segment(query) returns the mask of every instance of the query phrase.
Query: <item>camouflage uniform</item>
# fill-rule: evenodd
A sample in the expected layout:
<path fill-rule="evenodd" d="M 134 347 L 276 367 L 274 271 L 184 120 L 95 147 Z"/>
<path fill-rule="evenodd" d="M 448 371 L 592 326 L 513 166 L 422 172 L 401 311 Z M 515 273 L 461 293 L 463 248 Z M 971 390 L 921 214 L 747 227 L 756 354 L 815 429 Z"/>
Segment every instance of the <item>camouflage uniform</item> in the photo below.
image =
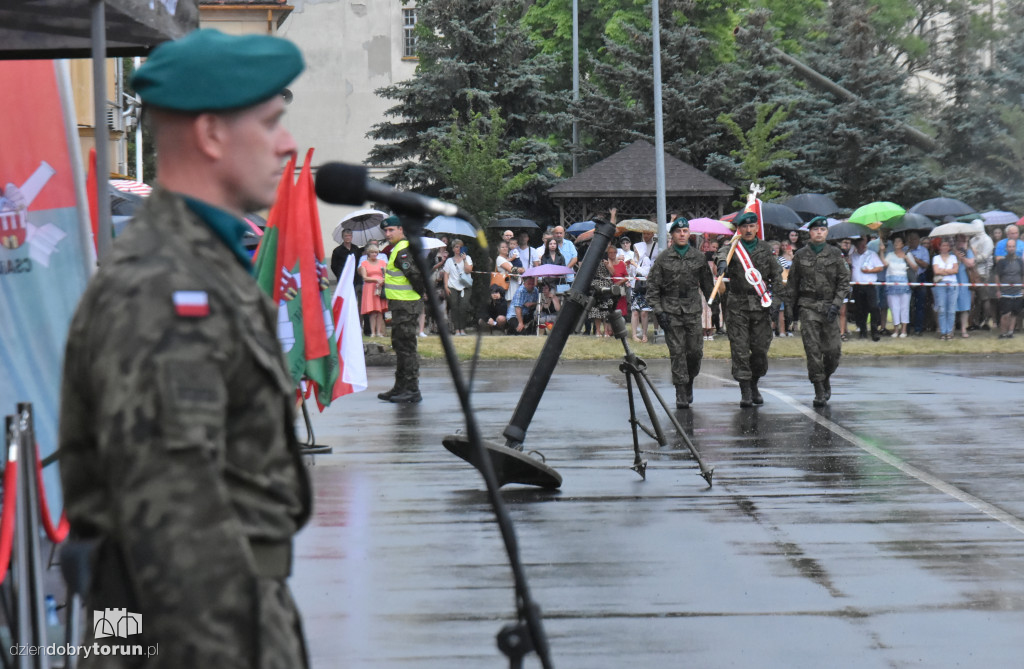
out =
<path fill-rule="evenodd" d="M 61 403 L 60 444 L 62 485 L 73 538 L 98 542 L 86 609 L 125 608 L 142 616 L 142 633 L 113 643 L 159 645 L 159 655 L 145 659 L 145 667 L 263 669 L 307 666 L 300 621 L 285 580 L 290 570 L 292 537 L 310 516 L 310 486 L 293 431 L 295 391 L 276 336 L 277 310 L 225 243 L 174 194 L 157 187 L 88 286 L 71 325 L 66 352 Z M 208 298 L 208 315 L 184 316 L 174 307 L 177 291 L 203 291 Z M 101 656 L 81 660 L 81 667 L 139 667 L 140 658 Z"/>
<path fill-rule="evenodd" d="M 801 324 L 800 328 L 807 361 L 808 376 L 812 383 L 825 382 L 838 366 L 841 353 L 840 330 L 838 320 L 828 321 L 827 314 L 830 306 L 835 306 L 836 313 L 842 307 L 843 301 L 850 293 L 850 270 L 840 251 L 835 247 L 826 244 L 818 254 L 809 245 L 801 248 L 794 256 L 786 289 L 785 304 L 796 306 Z M 793 316 L 787 316 L 788 323 Z"/>
<path fill-rule="evenodd" d="M 770 309 L 762 306 L 754 286 L 747 282 L 741 261 L 734 255 L 726 270 L 729 296 L 726 309 L 726 326 L 731 352 L 733 378 L 739 381 L 756 381 L 767 372 L 767 355 L 773 336 L 770 318 Z M 756 247 L 748 253 L 754 266 L 760 273 L 770 292 L 775 295 L 781 287 L 781 266 L 766 242 L 759 240 Z M 716 262 L 725 262 L 730 248 L 726 246 L 720 249 L 716 257 Z M 734 243 L 743 243 L 739 239 Z"/>
<path fill-rule="evenodd" d="M 712 274 L 704 255 L 691 246 L 683 258 L 671 247 L 658 255 L 648 275 L 646 300 L 655 313 L 664 313 L 668 318 L 668 326 L 665 330 L 665 338 L 670 352 L 673 384 L 677 387 L 687 385 L 699 374 L 703 353 L 703 331 L 701 325 L 702 302 L 700 296 L 709 297 L 713 286 Z"/>
<path fill-rule="evenodd" d="M 423 309 L 423 300 L 400 300 L 392 299 L 387 302 L 392 315 L 392 346 L 396 356 L 395 389 L 398 393 L 419 392 L 419 362 L 417 341 L 419 316 Z M 408 279 L 413 289 L 421 298 L 425 294 L 425 289 L 423 278 L 414 260 L 411 247 L 407 246 L 395 257 L 395 265 Z"/>

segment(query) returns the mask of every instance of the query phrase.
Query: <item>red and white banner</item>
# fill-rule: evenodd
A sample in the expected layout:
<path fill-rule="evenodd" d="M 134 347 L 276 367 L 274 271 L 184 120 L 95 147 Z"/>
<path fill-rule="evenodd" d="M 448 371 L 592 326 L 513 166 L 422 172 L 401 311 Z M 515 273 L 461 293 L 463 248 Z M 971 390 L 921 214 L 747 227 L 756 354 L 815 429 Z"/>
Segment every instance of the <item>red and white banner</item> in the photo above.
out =
<path fill-rule="evenodd" d="M 762 240 L 765 238 L 764 225 L 761 206 L 762 202 L 757 196 L 760 191 L 752 185 L 751 191 L 748 195 L 747 203 L 744 209 L 744 213 L 748 212 L 752 212 L 756 214 L 758 223 L 757 238 Z"/>
<path fill-rule="evenodd" d="M 739 259 L 744 270 L 744 276 L 748 283 L 754 286 L 760 298 L 761 305 L 766 308 L 771 306 L 772 302 L 772 298 L 760 272 L 756 268 L 753 264 L 743 244 L 742 240 L 738 239 L 733 243 L 736 245 L 735 254 Z"/>
<path fill-rule="evenodd" d="M 332 393 L 332 400 L 347 394 L 364 391 L 368 387 L 359 310 L 354 287 L 355 257 L 351 255 L 347 258 L 332 300 L 332 312 L 335 322 L 340 372 Z"/>

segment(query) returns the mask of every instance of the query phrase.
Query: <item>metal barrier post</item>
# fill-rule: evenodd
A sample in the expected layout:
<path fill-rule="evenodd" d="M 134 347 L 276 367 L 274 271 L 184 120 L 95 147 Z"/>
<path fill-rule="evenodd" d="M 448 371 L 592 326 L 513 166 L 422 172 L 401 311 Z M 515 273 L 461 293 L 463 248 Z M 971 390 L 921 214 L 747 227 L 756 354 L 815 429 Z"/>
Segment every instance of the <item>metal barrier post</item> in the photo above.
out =
<path fill-rule="evenodd" d="M 32 407 L 30 403 L 18 403 L 19 430 L 21 438 L 21 463 L 24 485 L 18 488 L 25 491 L 25 502 L 24 513 L 28 536 L 27 554 L 28 560 L 29 581 L 26 585 L 26 591 L 31 603 L 33 635 L 33 645 L 44 648 L 47 644 L 47 633 L 45 603 L 45 594 L 43 584 L 43 563 L 39 509 L 39 502 L 42 491 L 38 489 L 36 474 L 37 458 Z M 37 656 L 39 669 L 49 669 L 50 664 L 48 656 L 41 651 Z"/>
<path fill-rule="evenodd" d="M 15 599 L 15 614 L 12 627 L 12 639 L 23 648 L 31 645 L 31 622 L 30 605 L 28 599 L 29 567 L 28 544 L 29 534 L 26 515 L 23 511 L 28 502 L 25 486 L 22 482 L 17 488 L 15 511 L 14 545 L 11 558 L 13 563 L 11 588 Z M 7 416 L 5 422 L 8 450 L 13 449 L 14 456 L 8 458 L 8 466 L 17 466 L 20 478 L 24 470 L 21 466 L 24 456 L 18 416 Z M 32 663 L 28 653 L 19 653 L 17 664 L 18 669 L 31 669 Z"/>

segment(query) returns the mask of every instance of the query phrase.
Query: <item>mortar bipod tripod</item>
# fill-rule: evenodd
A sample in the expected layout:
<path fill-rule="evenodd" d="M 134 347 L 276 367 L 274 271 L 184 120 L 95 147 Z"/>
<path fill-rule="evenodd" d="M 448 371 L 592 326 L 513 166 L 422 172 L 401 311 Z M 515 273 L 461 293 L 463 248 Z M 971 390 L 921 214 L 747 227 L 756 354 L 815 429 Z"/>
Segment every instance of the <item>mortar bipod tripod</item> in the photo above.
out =
<path fill-rule="evenodd" d="M 624 358 L 619 368 L 626 376 L 631 425 L 635 457 L 632 469 L 645 479 L 647 461 L 641 459 L 637 427 L 641 429 L 647 434 L 658 441 L 660 446 L 665 446 L 668 442 L 657 418 L 656 410 L 648 393 L 649 388 L 657 399 L 697 462 L 701 475 L 710 487 L 712 483 L 713 469 L 706 466 L 683 428 L 646 373 L 646 363 L 633 352 L 629 346 L 627 325 L 620 311 L 614 310 L 610 317 L 614 336 L 622 342 L 625 352 Z M 653 431 L 637 420 L 633 391 L 634 381 L 639 392 L 652 423 Z"/>

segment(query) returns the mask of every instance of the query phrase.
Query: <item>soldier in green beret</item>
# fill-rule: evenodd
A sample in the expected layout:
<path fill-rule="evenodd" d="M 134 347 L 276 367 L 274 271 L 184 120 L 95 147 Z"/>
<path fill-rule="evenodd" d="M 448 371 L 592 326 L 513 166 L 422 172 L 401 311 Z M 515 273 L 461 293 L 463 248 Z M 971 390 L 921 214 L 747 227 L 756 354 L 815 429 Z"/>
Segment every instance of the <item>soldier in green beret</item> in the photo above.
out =
<path fill-rule="evenodd" d="M 729 297 L 725 308 L 727 332 L 730 343 L 733 378 L 739 382 L 741 390 L 740 406 L 745 408 L 763 404 L 764 400 L 758 389 L 758 381 L 767 371 L 767 355 L 773 336 L 769 306 L 764 305 L 757 288 L 757 280 L 762 281 L 772 299 L 777 300 L 776 294 L 782 287 L 781 266 L 766 242 L 757 238 L 758 221 L 755 213 L 745 212 L 734 220 L 740 238 L 733 243 L 742 244 L 757 275 L 751 275 L 743 265 L 739 253 L 734 253 L 728 264 L 729 246 L 721 248 L 716 256 L 719 272 L 729 279 L 728 289 Z"/>
<path fill-rule="evenodd" d="M 266 35 L 231 36 L 202 29 L 158 47 L 132 80 L 144 103 L 156 145 L 157 185 L 91 281 L 73 318 L 65 358 L 60 425 L 61 476 L 73 540 L 93 546 L 91 583 L 84 595 L 89 610 L 123 609 L 141 616 L 143 629 L 128 642 L 160 650 L 146 659 L 99 653 L 81 660 L 81 667 L 257 668 L 308 666 L 299 616 L 286 583 L 291 568 L 292 538 L 310 516 L 311 493 L 293 429 L 295 391 L 276 336 L 277 309 L 256 283 L 242 241 L 247 227 L 242 214 L 270 206 L 295 140 L 281 122 L 286 108 L 281 92 L 305 67 L 299 50 L 288 41 Z M 87 644 L 98 634 L 91 624 Z"/>
<path fill-rule="evenodd" d="M 810 243 L 795 254 L 789 274 L 784 301 L 787 306 L 787 322 L 801 321 L 800 329 L 806 356 L 808 375 L 815 392 L 813 405 L 817 407 L 825 406 L 831 395 L 830 377 L 838 367 L 841 354 L 841 341 L 838 318 L 844 299 L 850 294 L 850 270 L 839 249 L 827 244 L 828 224 L 824 217 L 816 217 L 808 223 Z"/>
<path fill-rule="evenodd" d="M 710 295 L 713 285 L 711 270 L 703 254 L 689 245 L 689 221 L 680 216 L 669 227 L 671 247 L 657 257 L 648 275 L 647 288 L 647 300 L 665 333 L 665 337 L 670 353 L 673 383 L 676 389 L 676 408 L 688 408 L 693 401 L 693 382 L 700 370 L 703 354 L 703 331 L 701 326 L 702 294 L 706 300 Z"/>

